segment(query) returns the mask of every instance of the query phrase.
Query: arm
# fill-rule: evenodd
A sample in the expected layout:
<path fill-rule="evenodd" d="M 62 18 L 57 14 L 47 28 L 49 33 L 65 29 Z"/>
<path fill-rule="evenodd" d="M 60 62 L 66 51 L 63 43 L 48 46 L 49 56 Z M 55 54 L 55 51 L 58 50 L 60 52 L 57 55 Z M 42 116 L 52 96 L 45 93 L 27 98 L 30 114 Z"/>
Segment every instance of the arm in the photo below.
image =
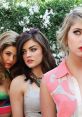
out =
<path fill-rule="evenodd" d="M 11 84 L 10 91 L 10 97 L 12 112 L 12 117 L 24 117 L 23 112 L 23 97 L 22 86 L 22 82 L 21 84 L 20 79 L 14 79 Z"/>
<path fill-rule="evenodd" d="M 41 107 L 42 117 L 57 117 L 56 113 L 56 109 L 55 104 L 50 94 L 49 93 L 45 83 L 44 80 L 42 80 L 41 85 Z"/>

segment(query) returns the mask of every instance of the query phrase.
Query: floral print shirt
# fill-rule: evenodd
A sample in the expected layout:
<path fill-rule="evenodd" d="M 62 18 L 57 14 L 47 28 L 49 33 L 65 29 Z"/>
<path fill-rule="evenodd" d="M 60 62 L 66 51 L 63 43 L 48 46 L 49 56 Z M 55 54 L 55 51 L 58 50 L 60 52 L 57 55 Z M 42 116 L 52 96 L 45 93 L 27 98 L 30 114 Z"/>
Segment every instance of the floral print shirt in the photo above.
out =
<path fill-rule="evenodd" d="M 66 65 L 65 60 L 65 58 L 59 65 L 59 66 L 50 71 L 45 74 L 44 73 L 44 78 L 41 80 L 45 80 L 43 81 L 45 82 L 48 89 L 53 99 L 55 104 L 56 104 L 57 112 L 57 117 L 82 117 L 82 99 L 79 86 L 77 81 L 70 73 Z"/>

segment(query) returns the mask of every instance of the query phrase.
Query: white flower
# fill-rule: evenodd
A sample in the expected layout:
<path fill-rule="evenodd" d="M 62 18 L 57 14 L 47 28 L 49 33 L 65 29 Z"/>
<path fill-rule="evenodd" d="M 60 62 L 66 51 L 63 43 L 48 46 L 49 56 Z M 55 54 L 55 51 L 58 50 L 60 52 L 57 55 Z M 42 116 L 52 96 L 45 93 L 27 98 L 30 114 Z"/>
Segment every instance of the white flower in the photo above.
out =
<path fill-rule="evenodd" d="M 40 18 L 43 18 L 42 14 L 41 16 L 40 14 Z"/>
<path fill-rule="evenodd" d="M 19 24 L 20 26 L 24 26 L 25 24 L 23 21 L 19 21 Z"/>
<path fill-rule="evenodd" d="M 47 28 L 48 26 L 49 24 L 50 26 L 50 15 L 54 15 L 53 10 L 51 8 L 50 10 L 46 10 L 43 16 L 43 20 L 42 18 L 43 22 L 43 26 Z"/>
<path fill-rule="evenodd" d="M 36 3 L 33 7 L 33 11 L 36 13 L 40 12 L 39 11 L 39 8 L 37 4 Z"/>
<path fill-rule="evenodd" d="M 59 58 L 66 56 L 64 55 L 66 54 L 62 51 L 58 53 L 57 56 Z"/>
<path fill-rule="evenodd" d="M 50 23 L 50 16 L 43 16 L 43 24 L 47 29 L 47 27 Z"/>
<path fill-rule="evenodd" d="M 49 19 L 46 19 L 43 23 L 43 24 L 47 29 L 48 25 L 50 25 L 50 23 Z"/>
<path fill-rule="evenodd" d="M 55 15 L 54 14 L 53 10 L 52 8 L 49 12 L 49 14 Z"/>
<path fill-rule="evenodd" d="M 20 7 L 20 6 L 24 8 L 24 7 L 28 7 L 27 6 L 26 2 L 22 1 L 24 2 L 18 3 L 20 2 L 16 3 L 17 8 L 18 7 Z"/>
<path fill-rule="evenodd" d="M 30 21 L 28 16 L 25 16 L 23 19 L 23 21 L 26 23 L 24 24 L 28 24 Z"/>
<path fill-rule="evenodd" d="M 11 8 L 9 6 L 9 2 L 3 2 L 2 5 L 3 8 L 7 9 Z"/>
<path fill-rule="evenodd" d="M 46 10 L 43 16 L 44 20 L 47 16 L 51 15 L 54 15 L 53 10 L 51 8 L 50 10 Z"/>
<path fill-rule="evenodd" d="M 38 13 L 39 12 L 39 8 L 37 4 L 34 5 L 29 8 L 29 14 L 32 15 L 35 13 Z"/>
<path fill-rule="evenodd" d="M 31 29 L 24 27 L 23 28 L 23 32 L 28 31 Z"/>
<path fill-rule="evenodd" d="M 5 27 L 1 27 L 0 29 L 3 30 L 4 28 Z"/>
<path fill-rule="evenodd" d="M 33 12 L 32 8 L 29 8 L 29 14 L 32 15 L 34 14 L 34 10 Z"/>

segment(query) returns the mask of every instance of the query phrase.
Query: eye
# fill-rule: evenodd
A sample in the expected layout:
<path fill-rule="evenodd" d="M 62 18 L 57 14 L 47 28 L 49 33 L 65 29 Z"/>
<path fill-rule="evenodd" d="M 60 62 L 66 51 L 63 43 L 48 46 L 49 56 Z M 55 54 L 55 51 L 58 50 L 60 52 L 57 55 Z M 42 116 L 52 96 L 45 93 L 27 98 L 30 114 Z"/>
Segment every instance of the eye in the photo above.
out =
<path fill-rule="evenodd" d="M 26 54 L 26 51 L 24 50 L 22 50 L 22 55 Z"/>
<path fill-rule="evenodd" d="M 30 50 L 33 52 L 34 52 L 38 49 L 36 48 L 31 48 Z"/>
<path fill-rule="evenodd" d="M 80 35 L 81 33 L 81 31 L 79 30 L 75 30 L 73 33 L 77 35 Z"/>
<path fill-rule="evenodd" d="M 11 53 L 7 52 L 5 54 L 9 56 L 11 56 Z"/>

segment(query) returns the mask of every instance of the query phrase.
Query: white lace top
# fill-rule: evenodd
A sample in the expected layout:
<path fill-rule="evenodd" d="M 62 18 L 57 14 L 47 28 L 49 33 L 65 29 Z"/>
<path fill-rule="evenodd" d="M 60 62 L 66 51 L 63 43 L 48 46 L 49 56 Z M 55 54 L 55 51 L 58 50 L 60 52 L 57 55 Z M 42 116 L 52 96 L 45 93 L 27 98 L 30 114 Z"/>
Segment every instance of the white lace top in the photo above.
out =
<path fill-rule="evenodd" d="M 42 117 L 40 111 L 41 113 L 40 108 L 40 88 L 39 87 L 35 87 L 31 84 L 30 83 L 29 81 L 28 84 L 28 88 L 29 88 L 26 92 L 24 96 L 24 111 L 25 117 Z"/>

